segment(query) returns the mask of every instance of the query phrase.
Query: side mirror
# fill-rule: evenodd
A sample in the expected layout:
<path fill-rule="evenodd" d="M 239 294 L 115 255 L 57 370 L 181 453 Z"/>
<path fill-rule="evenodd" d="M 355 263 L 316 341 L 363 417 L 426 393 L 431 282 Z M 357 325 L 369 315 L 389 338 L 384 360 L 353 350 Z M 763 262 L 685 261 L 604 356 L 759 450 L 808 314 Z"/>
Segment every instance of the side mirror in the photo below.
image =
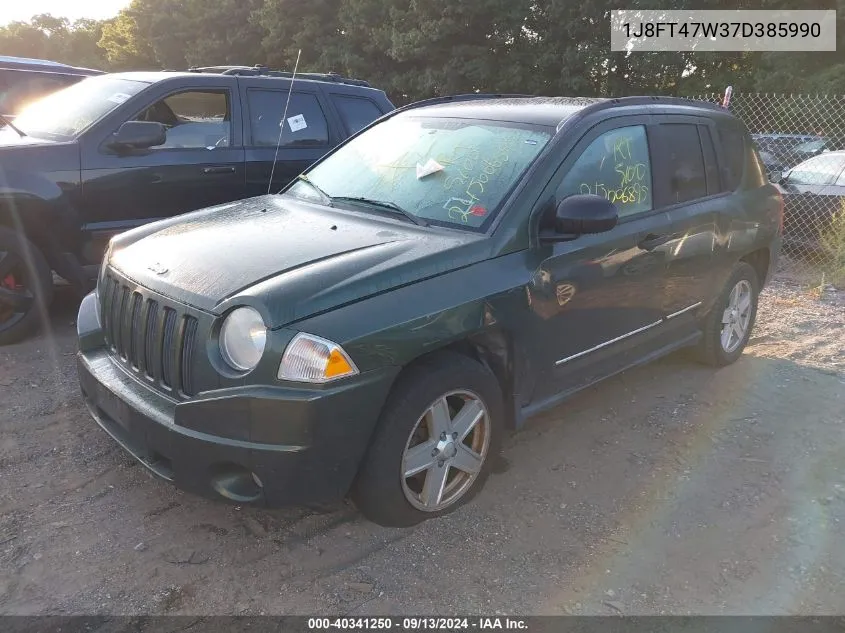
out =
<path fill-rule="evenodd" d="M 770 172 L 769 179 L 771 183 L 778 184 L 782 182 L 784 178 L 783 172 L 777 170 Z"/>
<path fill-rule="evenodd" d="M 601 196 L 589 194 L 578 194 L 567 197 L 557 204 L 554 226 L 557 235 L 575 235 L 600 233 L 608 231 L 615 227 L 618 221 L 618 211 L 613 203 Z"/>
<path fill-rule="evenodd" d="M 114 149 L 119 150 L 144 149 L 162 145 L 166 142 L 166 128 L 162 123 L 143 121 L 127 121 L 114 133 L 108 144 Z"/>

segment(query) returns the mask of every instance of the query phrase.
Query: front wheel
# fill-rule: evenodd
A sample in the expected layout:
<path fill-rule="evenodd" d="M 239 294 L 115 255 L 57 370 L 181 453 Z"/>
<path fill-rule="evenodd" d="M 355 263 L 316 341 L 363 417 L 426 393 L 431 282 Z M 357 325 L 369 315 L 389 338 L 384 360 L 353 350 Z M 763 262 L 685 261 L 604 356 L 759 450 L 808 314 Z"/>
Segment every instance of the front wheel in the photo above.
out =
<path fill-rule="evenodd" d="M 41 251 L 21 234 L 8 229 L 0 228 L 0 345 L 6 345 L 20 341 L 35 329 L 52 301 L 53 293 L 52 273 Z"/>
<path fill-rule="evenodd" d="M 759 283 L 757 275 L 753 267 L 744 262 L 740 262 L 735 267 L 728 281 L 725 285 L 714 307 L 705 319 L 702 340 L 699 345 L 697 355 L 700 361 L 713 366 L 724 366 L 735 362 L 743 352 L 748 342 L 756 317 L 758 301 Z"/>
<path fill-rule="evenodd" d="M 470 500 L 483 486 L 500 446 L 502 431 L 502 396 L 496 379 L 488 369 L 476 361 L 458 354 L 443 352 L 422 361 L 404 372 L 391 394 L 380 419 L 379 425 L 352 490 L 352 499 L 366 518 L 383 526 L 406 527 L 432 517 L 448 513 Z"/>

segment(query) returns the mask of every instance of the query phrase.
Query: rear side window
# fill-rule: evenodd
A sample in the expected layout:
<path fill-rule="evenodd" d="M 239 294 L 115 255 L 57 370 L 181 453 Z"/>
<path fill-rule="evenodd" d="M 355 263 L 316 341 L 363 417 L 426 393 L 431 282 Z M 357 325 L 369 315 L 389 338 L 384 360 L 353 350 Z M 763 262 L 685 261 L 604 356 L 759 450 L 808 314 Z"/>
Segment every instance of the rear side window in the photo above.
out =
<path fill-rule="evenodd" d="M 714 147 L 710 130 L 707 126 L 701 125 L 699 129 L 705 163 L 706 176 L 707 182 L 707 189 L 709 194 L 716 194 L 720 192 L 720 184 Z"/>
<path fill-rule="evenodd" d="M 720 163 L 722 167 L 722 191 L 734 191 L 739 188 L 743 175 L 743 169 L 746 162 L 745 150 L 742 133 L 737 128 L 719 126 L 718 132 L 722 153 Z"/>
<path fill-rule="evenodd" d="M 355 134 L 378 118 L 383 114 L 379 108 L 371 100 L 364 98 L 337 95 L 333 95 L 332 98 L 340 114 L 342 120 L 349 134 Z"/>
<path fill-rule="evenodd" d="M 317 97 L 312 93 L 294 92 L 290 95 L 290 101 L 281 141 L 281 147 L 319 147 L 328 145 L 328 130 L 326 118 Z M 270 146 L 275 147 L 279 140 L 281 121 L 283 116 L 288 95 L 286 91 L 277 91 L 250 89 L 247 94 L 250 117 L 252 146 Z"/>
<path fill-rule="evenodd" d="M 707 184 L 704 159 L 697 125 L 687 124 L 665 124 L 660 126 L 663 140 L 663 150 L 666 154 L 668 162 L 669 174 L 668 190 L 669 194 L 668 204 L 677 204 L 707 196 Z"/>

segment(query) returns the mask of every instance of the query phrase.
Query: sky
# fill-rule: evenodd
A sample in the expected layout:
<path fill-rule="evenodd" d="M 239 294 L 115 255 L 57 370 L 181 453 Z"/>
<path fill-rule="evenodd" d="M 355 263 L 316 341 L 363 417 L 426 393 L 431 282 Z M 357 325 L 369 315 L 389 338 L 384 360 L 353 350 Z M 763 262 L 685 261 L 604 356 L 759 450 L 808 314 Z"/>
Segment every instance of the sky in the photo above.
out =
<path fill-rule="evenodd" d="M 28 21 L 34 14 L 49 13 L 57 17 L 67 17 L 72 21 L 79 18 L 90 18 L 99 19 L 111 17 L 117 14 L 119 10 L 128 5 L 130 0 L 25 0 L 21 1 L 11 0 L 0 0 L 3 7 L 0 11 L 0 25 L 17 20 Z"/>

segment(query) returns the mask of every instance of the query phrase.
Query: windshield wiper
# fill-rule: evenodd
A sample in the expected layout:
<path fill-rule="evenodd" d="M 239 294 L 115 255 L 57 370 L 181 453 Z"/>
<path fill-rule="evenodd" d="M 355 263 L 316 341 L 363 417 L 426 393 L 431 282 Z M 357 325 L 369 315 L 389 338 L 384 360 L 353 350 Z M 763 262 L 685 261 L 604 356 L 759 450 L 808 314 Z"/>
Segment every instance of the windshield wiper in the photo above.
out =
<path fill-rule="evenodd" d="M 18 128 L 4 115 L 0 114 L 0 121 L 16 132 L 22 138 L 28 136 Z"/>
<path fill-rule="evenodd" d="M 427 227 L 430 224 L 424 219 L 415 215 L 392 202 L 378 200 L 362 197 L 354 197 L 336 196 L 331 199 L 333 200 L 364 204 L 379 208 L 393 211 L 402 215 L 415 224 L 419 226 Z"/>
<path fill-rule="evenodd" d="M 308 184 L 324 198 L 330 205 L 332 197 L 329 195 L 319 187 L 304 174 L 299 174 L 298 179 Z"/>

